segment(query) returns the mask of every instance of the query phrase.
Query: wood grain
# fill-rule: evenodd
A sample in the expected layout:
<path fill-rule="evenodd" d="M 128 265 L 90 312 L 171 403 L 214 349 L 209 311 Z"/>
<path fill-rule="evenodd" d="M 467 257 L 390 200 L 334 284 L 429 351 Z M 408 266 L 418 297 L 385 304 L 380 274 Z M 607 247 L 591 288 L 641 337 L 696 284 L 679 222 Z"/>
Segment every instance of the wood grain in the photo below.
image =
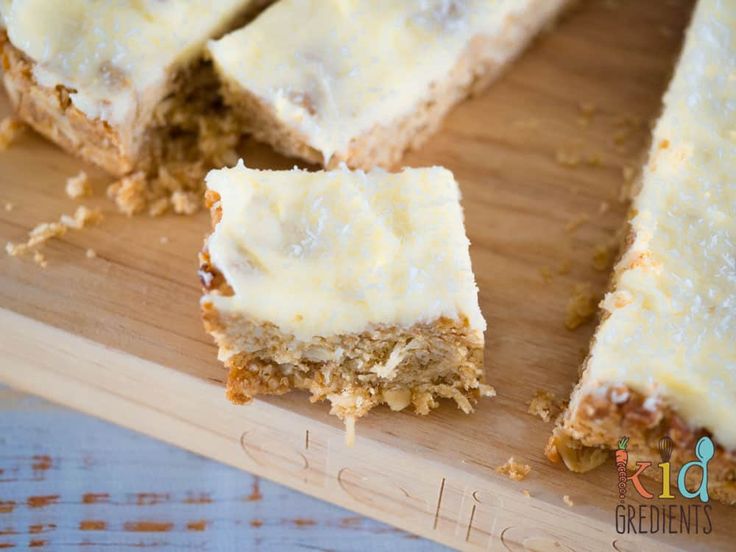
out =
<path fill-rule="evenodd" d="M 619 199 L 625 168 L 639 165 L 679 48 L 693 2 L 685 0 L 590 0 L 542 39 L 488 92 L 462 105 L 448 118 L 443 131 L 405 161 L 410 166 L 441 164 L 453 170 L 462 187 L 473 261 L 480 288 L 481 307 L 489 323 L 486 352 L 488 380 L 496 386 L 499 397 L 483 402 L 475 415 L 466 417 L 449 404 L 427 418 L 379 409 L 359 423 L 356 447 L 345 448 L 341 424 L 299 392 L 237 408 L 223 402 L 223 370 L 198 321 L 196 255 L 207 227 L 206 216 L 127 219 L 113 213 L 101 196 L 90 202 L 109 211 L 105 224 L 53 243 L 46 249 L 49 265 L 44 271 L 28 260 L 0 259 L 1 378 L 16 386 L 250 471 L 455 547 L 473 549 L 565 546 L 572 550 L 711 549 L 728 546 L 736 534 L 727 508 L 714 506 L 714 532 L 707 536 L 617 535 L 614 527 L 615 471 L 608 465 L 581 477 L 546 462 L 542 451 L 552 426 L 527 414 L 527 403 L 539 388 L 567 397 L 594 327 L 591 323 L 572 333 L 564 328 L 566 304 L 576 283 L 590 283 L 596 293 L 602 292 L 609 274 L 594 270 L 592 260 L 596 245 L 608 242 L 621 225 L 627 208 Z M 0 215 L 0 238 L 19 241 L 33 224 L 73 210 L 74 204 L 64 197 L 63 181 L 79 169 L 78 163 L 32 136 L 0 157 L 2 199 L 17 207 Z M 510 455 L 533 466 L 527 481 L 513 482 L 494 472 Z M 248 165 L 289 167 L 292 163 L 250 143 L 243 152 Z M 96 259 L 85 259 L 85 249 L 96 249 Z M 570 495 L 575 506 L 565 506 L 562 495 Z"/>
<path fill-rule="evenodd" d="M 145 548 L 157 550 L 328 550 L 425 551 L 442 550 L 441 546 L 246 473 L 16 391 L 0 385 L 0 549 L 85 550 Z"/>

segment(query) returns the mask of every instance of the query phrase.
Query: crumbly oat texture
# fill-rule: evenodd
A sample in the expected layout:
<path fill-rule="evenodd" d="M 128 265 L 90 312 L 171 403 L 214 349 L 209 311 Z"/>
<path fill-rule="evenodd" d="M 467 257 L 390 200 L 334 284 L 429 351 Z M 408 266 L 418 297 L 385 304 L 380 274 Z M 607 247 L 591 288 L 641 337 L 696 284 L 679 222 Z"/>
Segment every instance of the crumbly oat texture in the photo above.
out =
<path fill-rule="evenodd" d="M 415 148 L 435 132 L 450 109 L 465 98 L 484 89 L 525 46 L 570 1 L 566 0 L 517 0 L 452 2 L 433 0 L 425 2 L 396 2 L 392 0 L 358 0 L 344 3 L 337 0 L 280 1 L 266 11 L 252 24 L 210 44 L 210 51 L 224 82 L 224 95 L 254 136 L 287 155 L 333 168 L 344 162 L 352 168 L 393 167 L 407 150 Z M 275 45 L 267 49 L 260 47 L 265 41 Z"/>
<path fill-rule="evenodd" d="M 531 471 L 531 466 L 517 462 L 512 456 L 503 465 L 496 468 L 496 472 L 506 476 L 515 481 L 523 481 Z"/>
<path fill-rule="evenodd" d="M 208 200 L 215 228 L 201 255 L 200 275 L 205 294 L 201 302 L 205 327 L 219 345 L 219 357 L 229 369 L 228 397 L 243 404 L 258 394 L 281 394 L 295 388 L 309 391 L 313 401 L 329 399 L 332 413 L 344 420 L 349 431 L 355 419 L 382 403 L 397 411 L 411 406 L 417 414 L 426 414 L 438 405 L 438 398 L 452 398 L 463 412 L 470 413 L 479 396 L 493 396 L 493 389 L 483 383 L 483 319 L 479 312 L 456 186 L 449 172 L 439 169 L 412 169 L 399 174 L 374 173 L 283 171 L 252 171 L 241 166 L 213 173 L 208 177 Z M 416 231 L 427 217 L 443 220 L 441 233 Z M 355 279 L 356 271 L 366 276 Z"/>
<path fill-rule="evenodd" d="M 573 471 L 586 471 L 604 462 L 621 437 L 628 436 L 629 467 L 640 461 L 660 462 L 659 441 L 667 436 L 673 443 L 670 461 L 673 472 L 694 458 L 694 446 L 703 435 L 712 438 L 716 451 L 708 466 L 710 497 L 736 505 L 736 426 L 732 423 L 736 386 L 736 277 L 733 245 L 736 241 L 736 189 L 733 185 L 736 146 L 729 134 L 736 125 L 736 42 L 732 30 L 736 25 L 736 3 L 701 0 L 697 6 L 680 61 L 665 100 L 663 113 L 654 131 L 649 159 L 643 171 L 634 204 L 623 255 L 615 267 L 610 291 L 601 303 L 601 318 L 578 384 L 545 452 L 552 461 L 562 461 Z M 688 484 L 697 484 L 700 474 L 688 471 Z M 633 180 L 634 170 L 626 178 Z"/>
<path fill-rule="evenodd" d="M 537 416 L 546 422 L 551 421 L 556 414 L 561 410 L 554 394 L 543 390 L 538 390 L 529 403 L 528 408 L 528 413 Z"/>

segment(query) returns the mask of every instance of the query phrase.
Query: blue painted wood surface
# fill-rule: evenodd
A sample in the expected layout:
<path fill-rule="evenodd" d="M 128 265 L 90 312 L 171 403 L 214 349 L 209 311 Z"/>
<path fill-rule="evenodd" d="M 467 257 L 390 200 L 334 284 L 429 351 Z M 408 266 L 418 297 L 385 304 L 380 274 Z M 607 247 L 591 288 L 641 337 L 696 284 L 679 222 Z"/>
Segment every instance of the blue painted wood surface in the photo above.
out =
<path fill-rule="evenodd" d="M 0 549 L 79 550 L 115 550 L 141 547 L 170 550 L 396 550 L 417 551 L 442 550 L 438 545 L 265 480 L 93 418 L 0 386 Z"/>

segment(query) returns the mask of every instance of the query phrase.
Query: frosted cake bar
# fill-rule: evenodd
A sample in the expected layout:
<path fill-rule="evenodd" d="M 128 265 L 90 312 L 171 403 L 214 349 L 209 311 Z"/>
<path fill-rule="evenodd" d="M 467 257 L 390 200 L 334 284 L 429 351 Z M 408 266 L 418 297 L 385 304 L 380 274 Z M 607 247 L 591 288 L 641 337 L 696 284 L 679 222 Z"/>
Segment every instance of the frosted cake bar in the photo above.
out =
<path fill-rule="evenodd" d="M 639 460 L 660 462 L 659 439 L 672 438 L 672 472 L 694 457 L 695 443 L 705 435 L 715 442 L 715 454 L 708 467 L 710 495 L 729 503 L 736 503 L 736 426 L 733 422 L 736 399 L 736 136 L 736 1 L 701 0 L 696 11 L 676 73 L 666 96 L 663 114 L 655 129 L 649 161 L 644 170 L 642 185 L 634 204 L 627 247 L 615 270 L 612 289 L 602 302 L 602 318 L 579 383 L 547 451 L 553 459 L 559 455 L 572 470 L 584 471 L 603 461 L 605 448 L 615 448 L 619 438 L 629 436 L 629 466 Z M 690 487 L 698 487 L 698 470 L 688 471 Z"/>
<path fill-rule="evenodd" d="M 306 0 L 280 0 L 249 25 L 209 44 L 209 49 L 224 86 L 224 96 L 254 135 L 285 154 L 333 168 L 343 161 L 352 168 L 391 167 L 407 149 L 416 146 L 435 130 L 451 107 L 471 93 L 482 89 L 570 0 Z"/>
<path fill-rule="evenodd" d="M 250 170 L 241 163 L 234 168 L 212 171 L 207 178 L 207 197 L 214 227 L 201 255 L 202 305 L 205 326 L 219 347 L 219 357 L 229 369 L 228 396 L 234 402 L 247 402 L 257 394 L 281 394 L 295 388 L 310 391 L 313 400 L 329 399 L 333 413 L 349 424 L 381 403 L 398 411 L 411 406 L 418 414 L 427 414 L 441 398 L 451 398 L 468 414 L 479 395 L 493 395 L 492 388 L 483 384 L 483 354 L 485 322 L 480 310 L 464 227 L 459 191 L 452 174 L 443 168 L 407 169 L 400 173 L 350 171 L 345 168 L 328 172 Z"/>

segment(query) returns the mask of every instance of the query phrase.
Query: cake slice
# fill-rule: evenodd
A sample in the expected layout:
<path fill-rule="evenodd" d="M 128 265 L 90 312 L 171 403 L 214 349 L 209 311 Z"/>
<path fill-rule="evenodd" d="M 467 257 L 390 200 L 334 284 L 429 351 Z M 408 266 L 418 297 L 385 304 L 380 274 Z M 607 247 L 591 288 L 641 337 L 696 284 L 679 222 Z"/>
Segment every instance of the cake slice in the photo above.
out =
<path fill-rule="evenodd" d="M 708 468 L 710 495 L 723 501 L 736 504 L 736 425 L 734 419 L 736 388 L 736 1 L 701 0 L 696 10 L 676 73 L 664 101 L 664 110 L 654 132 L 652 148 L 633 207 L 629 237 L 624 254 L 616 267 L 611 290 L 602 301 L 602 318 L 579 382 L 547 450 L 552 459 L 559 455 L 571 470 L 586 471 L 607 458 L 603 451 L 614 447 L 623 436 L 629 436 L 629 467 L 637 461 L 651 461 L 655 467 L 646 473 L 659 474 L 660 440 L 664 438 L 672 439 L 672 474 L 693 457 L 697 440 L 707 435 L 715 444 L 715 454 Z M 700 470 L 688 470 L 688 480 L 693 487 L 699 483 Z M 669 445 L 666 439 L 661 450 L 666 455 Z"/>
<path fill-rule="evenodd" d="M 329 399 L 333 413 L 349 424 L 381 403 L 397 411 L 412 406 L 418 414 L 427 414 L 441 398 L 451 398 L 468 414 L 477 396 L 494 394 L 483 382 L 484 319 L 481 313 L 464 228 L 459 189 L 451 173 L 442 168 L 408 169 L 396 174 L 382 172 L 351 172 L 345 168 L 328 172 L 250 170 L 241 163 L 234 168 L 211 171 L 207 178 L 207 197 L 214 226 L 201 255 L 202 305 L 205 326 L 219 347 L 219 358 L 229 368 L 228 397 L 243 404 L 258 394 L 282 394 L 294 388 L 310 391 L 313 401 Z"/>
<path fill-rule="evenodd" d="M 154 129 L 161 125 L 174 95 L 198 78 L 205 41 L 243 23 L 247 16 L 266 2 L 262 0 L 129 0 L 106 2 L 91 0 L 70 0 L 43 3 L 27 0 L 6 0 L 0 3 L 0 45 L 5 87 L 20 117 L 39 132 L 69 151 L 100 166 L 115 175 L 123 175 L 137 169 L 149 170 L 159 155 L 159 149 L 166 147 L 165 138 L 157 140 Z M 216 86 L 212 98 L 218 96 Z"/>
<path fill-rule="evenodd" d="M 224 84 L 224 96 L 254 136 L 287 155 L 333 168 L 342 162 L 353 168 L 392 167 L 409 148 L 415 147 L 436 130 L 446 113 L 459 101 L 487 85 L 570 0 L 304 0 L 281 0 L 262 13 L 253 23 L 209 44 L 209 50 Z"/>

